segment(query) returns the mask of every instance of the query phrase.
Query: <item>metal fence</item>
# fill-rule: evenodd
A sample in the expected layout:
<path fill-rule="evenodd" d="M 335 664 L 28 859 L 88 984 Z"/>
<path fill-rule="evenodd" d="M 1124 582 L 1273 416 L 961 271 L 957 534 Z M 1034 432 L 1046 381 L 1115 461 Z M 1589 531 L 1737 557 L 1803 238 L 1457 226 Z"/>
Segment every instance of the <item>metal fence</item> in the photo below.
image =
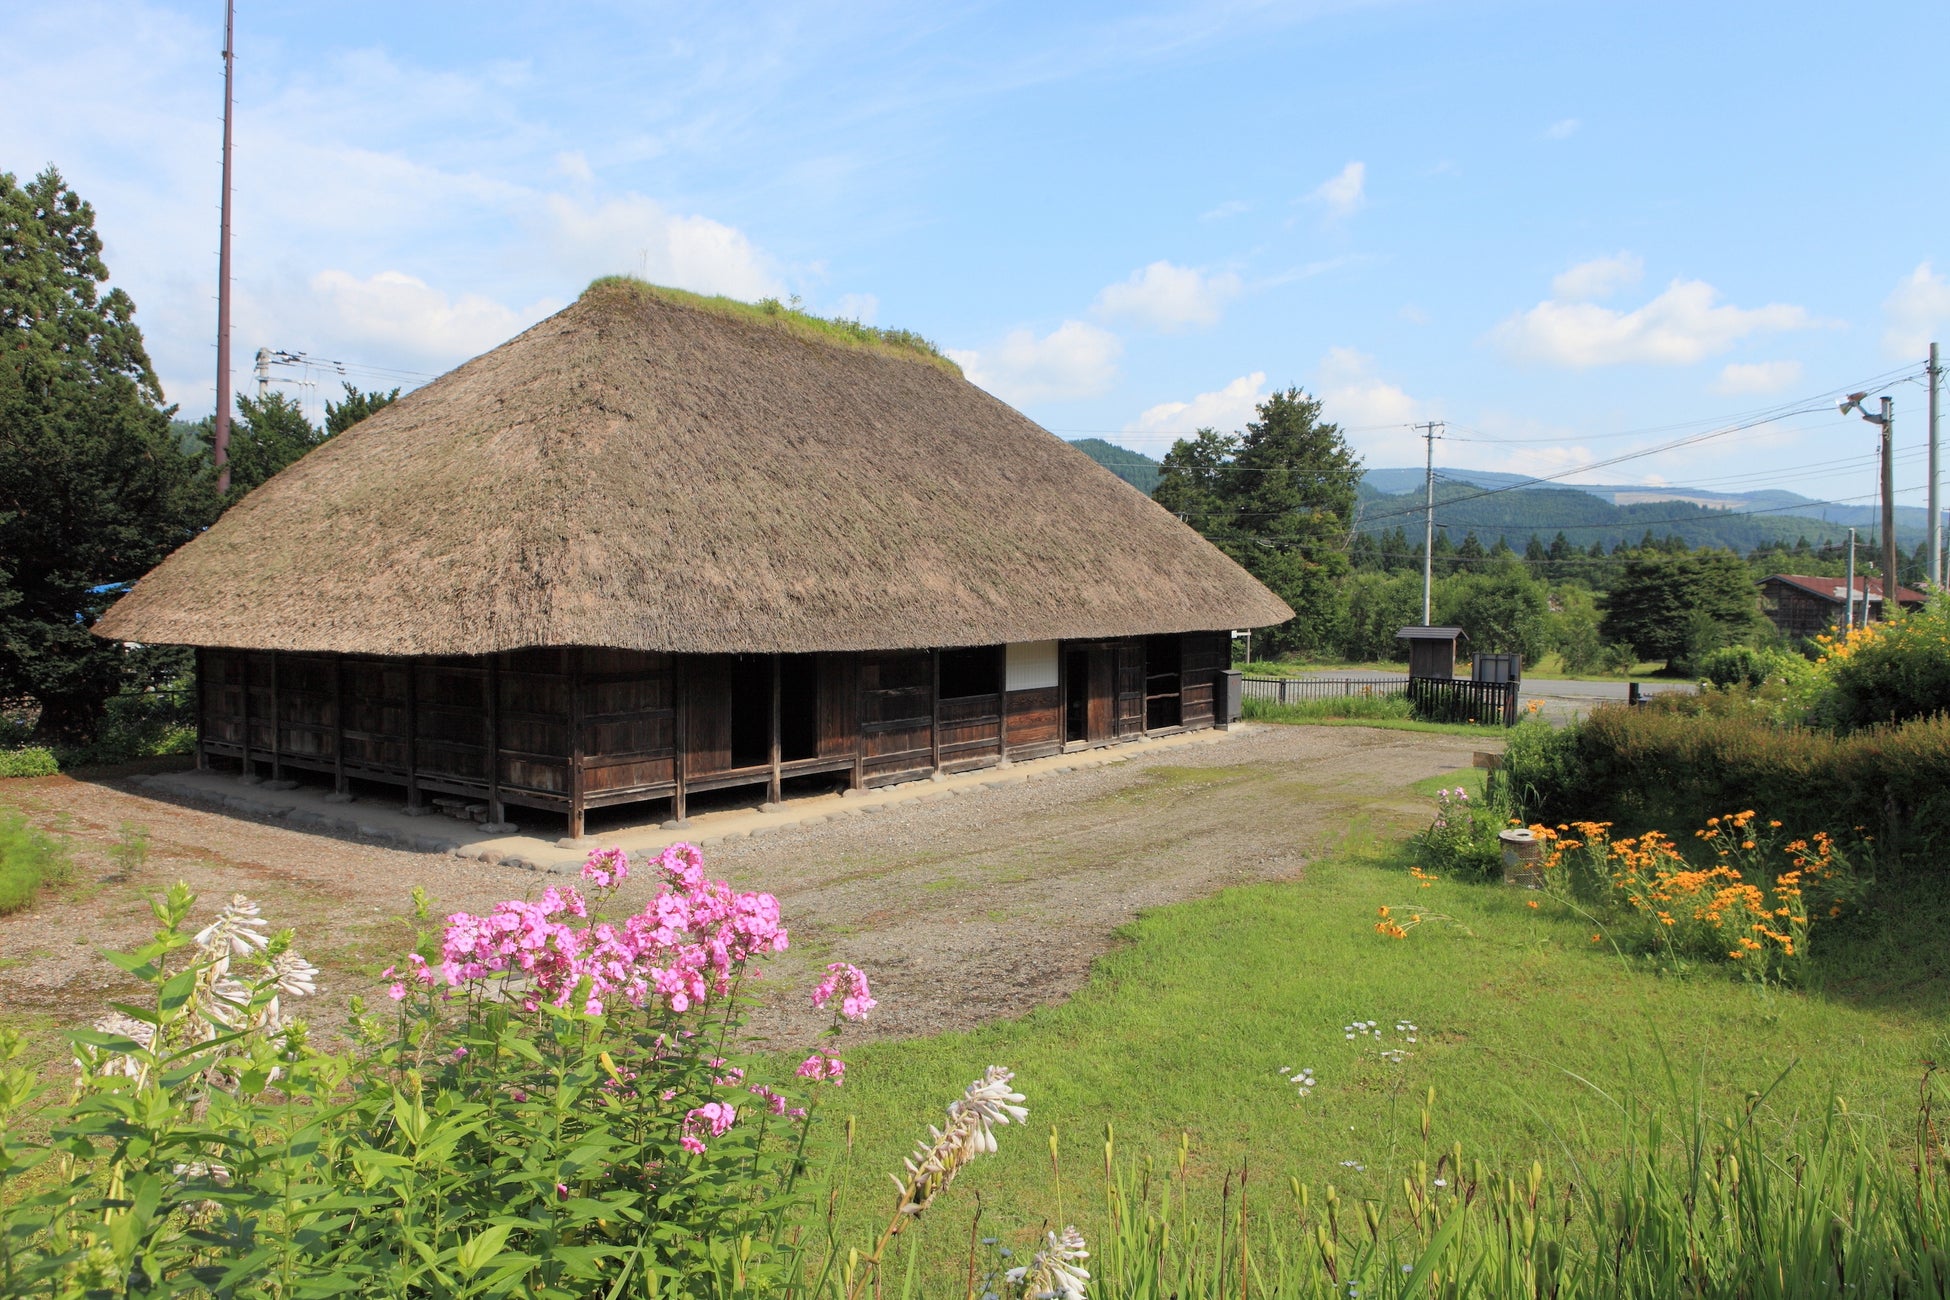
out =
<path fill-rule="evenodd" d="M 1435 722 L 1515 725 L 1519 682 L 1478 682 L 1467 679 L 1413 678 L 1403 676 L 1326 678 L 1242 677 L 1242 695 L 1276 704 L 1293 704 L 1307 701 L 1359 697 L 1409 697 L 1416 719 Z"/>

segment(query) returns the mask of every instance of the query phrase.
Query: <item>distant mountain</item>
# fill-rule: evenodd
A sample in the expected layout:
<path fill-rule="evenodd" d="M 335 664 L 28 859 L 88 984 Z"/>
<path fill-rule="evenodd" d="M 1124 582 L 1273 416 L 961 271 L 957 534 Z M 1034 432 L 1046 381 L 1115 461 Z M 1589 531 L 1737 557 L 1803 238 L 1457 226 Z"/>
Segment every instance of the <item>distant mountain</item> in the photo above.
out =
<path fill-rule="evenodd" d="M 1727 546 L 1744 551 L 1764 543 L 1805 539 L 1814 545 L 1845 540 L 1848 527 L 1871 531 L 1879 525 L 1879 510 L 1874 504 L 1832 506 L 1780 489 L 1727 493 L 1684 486 L 1540 484 L 1528 476 L 1485 470 L 1442 469 L 1438 471 L 1436 520 L 1455 543 L 1474 530 L 1486 548 L 1500 537 L 1520 551 L 1533 532 L 1547 542 L 1560 530 L 1582 550 L 1599 541 L 1609 548 L 1618 542 L 1637 543 L 1649 529 L 1657 538 L 1676 534 L 1692 546 Z M 1424 500 L 1425 471 L 1421 466 L 1367 469 L 1360 488 L 1360 529 L 1374 534 L 1400 527 L 1419 538 Z M 1075 446 L 1147 494 L 1154 491 L 1161 471 L 1158 460 L 1099 438 L 1076 439 Z M 1897 507 L 1897 543 L 1907 551 L 1922 539 L 1927 511 L 1916 507 Z"/>
<path fill-rule="evenodd" d="M 1093 437 L 1071 441 L 1073 445 L 1112 472 L 1148 495 L 1155 491 L 1160 475 L 1159 462 L 1139 452 L 1117 446 L 1100 438 Z"/>

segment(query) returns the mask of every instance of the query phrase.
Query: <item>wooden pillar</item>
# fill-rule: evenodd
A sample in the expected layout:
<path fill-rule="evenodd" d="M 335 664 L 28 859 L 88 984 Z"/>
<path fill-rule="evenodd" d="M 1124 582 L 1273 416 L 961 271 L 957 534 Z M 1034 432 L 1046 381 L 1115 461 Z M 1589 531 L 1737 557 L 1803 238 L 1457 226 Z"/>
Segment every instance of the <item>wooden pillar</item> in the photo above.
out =
<path fill-rule="evenodd" d="M 782 657 L 776 653 L 771 656 L 770 752 L 769 759 L 771 768 L 767 790 L 767 802 L 778 803 L 782 800 L 781 775 L 781 729 Z"/>
<path fill-rule="evenodd" d="M 205 720 L 207 711 L 205 705 L 206 653 L 205 648 L 198 646 L 193 652 L 195 678 L 194 705 L 196 716 L 196 735 L 195 768 L 200 771 L 208 769 L 208 759 L 205 747 L 207 738 Z"/>
<path fill-rule="evenodd" d="M 932 713 L 931 734 L 932 766 L 935 773 L 939 774 L 941 770 L 941 740 L 940 736 L 941 722 L 940 697 L 941 678 L 940 667 L 940 649 L 930 650 L 932 675 Z"/>
<path fill-rule="evenodd" d="M 421 803 L 417 780 L 417 664 L 409 657 L 405 662 L 406 682 L 405 711 L 406 803 L 408 810 L 417 810 Z"/>
<path fill-rule="evenodd" d="M 685 667 L 687 656 L 673 654 L 671 658 L 671 682 L 673 709 L 673 740 L 672 749 L 673 773 L 672 820 L 681 823 L 687 819 L 687 776 L 686 772 L 688 713 L 687 697 L 688 677 Z"/>
<path fill-rule="evenodd" d="M 1000 762 L 1008 762 L 1008 721 L 1007 648 L 1006 644 L 998 647 L 997 653 L 998 657 L 998 753 Z"/>
<path fill-rule="evenodd" d="M 272 780 L 282 780 L 281 747 L 281 709 L 279 683 L 279 652 L 271 651 L 271 709 L 270 713 Z"/>
<path fill-rule="evenodd" d="M 570 807 L 568 819 L 568 836 L 572 839 L 581 839 L 584 829 L 584 780 L 583 689 L 582 656 L 579 649 L 564 651 L 569 661 L 570 674 L 570 709 L 571 713 L 569 770 L 570 782 Z"/>
<path fill-rule="evenodd" d="M 854 761 L 851 776 L 851 788 L 857 791 L 864 788 L 865 735 L 864 730 L 865 710 L 863 662 L 864 654 L 856 651 L 848 654 L 849 668 L 852 678 L 852 699 L 854 704 L 851 731 Z"/>
<path fill-rule="evenodd" d="M 341 653 L 332 656 L 332 693 L 334 728 L 334 793 L 345 794 L 349 788 L 345 770 L 345 738 L 343 665 L 344 657 Z"/>
<path fill-rule="evenodd" d="M 500 787 L 500 652 L 492 652 L 487 657 L 486 755 L 488 791 L 487 821 L 498 823 L 506 821 Z"/>
<path fill-rule="evenodd" d="M 242 752 L 241 773 L 246 776 L 253 775 L 251 720 L 251 680 L 249 651 L 239 651 L 237 655 L 238 675 L 240 686 L 240 701 Z"/>

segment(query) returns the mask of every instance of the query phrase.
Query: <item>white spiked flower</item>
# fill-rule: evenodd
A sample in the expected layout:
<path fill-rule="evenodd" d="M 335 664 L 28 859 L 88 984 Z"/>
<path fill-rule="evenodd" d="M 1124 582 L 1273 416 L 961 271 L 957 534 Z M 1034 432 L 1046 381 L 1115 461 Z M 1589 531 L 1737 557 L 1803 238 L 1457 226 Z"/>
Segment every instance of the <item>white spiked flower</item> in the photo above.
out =
<path fill-rule="evenodd" d="M 142 1068 L 133 1056 L 104 1048 L 82 1047 L 74 1062 L 78 1069 L 85 1069 L 92 1064 L 99 1064 L 102 1073 L 136 1078 Z M 128 1039 L 146 1049 L 154 1043 L 155 1027 L 120 1012 L 111 1012 L 93 1022 L 93 1028 L 100 1032 Z"/>
<path fill-rule="evenodd" d="M 980 1155 L 998 1150 L 992 1128 L 1025 1121 L 1028 1113 L 1021 1095 L 1008 1088 L 1014 1074 L 999 1066 L 990 1066 L 982 1077 L 968 1084 L 963 1098 L 950 1103 L 947 1109 L 948 1123 L 946 1130 L 930 1127 L 930 1136 L 904 1162 L 908 1177 L 893 1176 L 900 1193 L 900 1214 L 915 1217 L 950 1184 L 961 1168 Z"/>
<path fill-rule="evenodd" d="M 302 997 L 315 995 L 319 970 L 296 952 L 287 949 L 273 961 L 271 969 L 279 992 L 285 996 Z"/>
<path fill-rule="evenodd" d="M 1046 1245 L 1034 1255 L 1029 1265 L 1009 1270 L 1006 1276 L 1024 1300 L 1084 1300 L 1090 1273 L 1081 1265 L 1089 1256 L 1085 1240 L 1075 1226 L 1066 1226 L 1060 1236 L 1054 1232 L 1046 1233 Z"/>
<path fill-rule="evenodd" d="M 213 921 L 195 936 L 195 943 L 206 954 L 216 958 L 220 966 L 233 957 L 245 957 L 265 951 L 269 944 L 269 937 L 263 932 L 266 924 L 261 918 L 259 905 L 242 894 L 235 894 Z"/>

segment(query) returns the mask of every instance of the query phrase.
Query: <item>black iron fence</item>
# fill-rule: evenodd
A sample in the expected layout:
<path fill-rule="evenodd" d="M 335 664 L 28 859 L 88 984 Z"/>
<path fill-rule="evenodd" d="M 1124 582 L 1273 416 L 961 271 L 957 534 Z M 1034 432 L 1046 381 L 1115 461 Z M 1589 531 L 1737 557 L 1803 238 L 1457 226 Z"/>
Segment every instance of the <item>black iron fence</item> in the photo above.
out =
<path fill-rule="evenodd" d="M 1408 697 L 1415 717 L 1423 721 L 1513 726 L 1518 716 L 1519 682 L 1478 682 L 1467 679 L 1413 678 L 1405 676 L 1369 677 L 1243 677 L 1242 695 L 1281 705 L 1310 701 L 1360 697 Z"/>

